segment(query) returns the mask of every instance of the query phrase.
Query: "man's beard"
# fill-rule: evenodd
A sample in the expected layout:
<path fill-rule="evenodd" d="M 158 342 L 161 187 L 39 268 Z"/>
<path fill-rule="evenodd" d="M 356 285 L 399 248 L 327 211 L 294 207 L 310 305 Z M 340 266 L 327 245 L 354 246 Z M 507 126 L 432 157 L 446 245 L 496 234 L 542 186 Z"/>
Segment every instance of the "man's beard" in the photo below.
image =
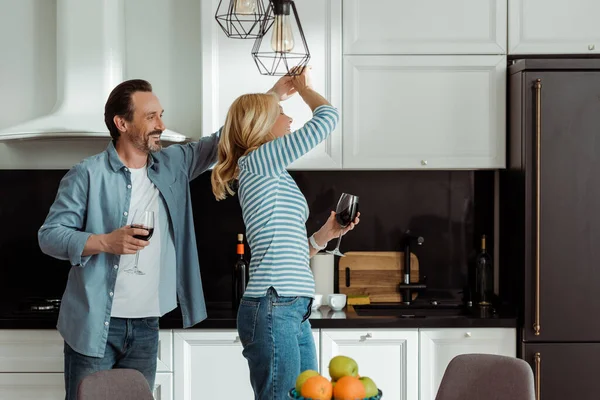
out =
<path fill-rule="evenodd" d="M 148 134 L 143 137 L 136 137 L 133 141 L 133 145 L 139 150 L 148 153 L 157 152 L 162 149 L 162 144 L 159 138 L 157 141 L 157 135 L 161 135 L 163 133 L 157 130 L 152 132 Z"/>

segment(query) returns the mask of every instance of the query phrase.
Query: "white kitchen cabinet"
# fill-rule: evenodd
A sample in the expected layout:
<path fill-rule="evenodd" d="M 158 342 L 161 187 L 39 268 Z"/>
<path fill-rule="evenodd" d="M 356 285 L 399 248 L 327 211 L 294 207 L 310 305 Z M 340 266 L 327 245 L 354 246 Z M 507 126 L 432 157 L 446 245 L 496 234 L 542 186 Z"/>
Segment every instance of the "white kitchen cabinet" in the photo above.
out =
<path fill-rule="evenodd" d="M 264 76 L 260 74 L 251 55 L 253 41 L 227 38 L 214 19 L 219 0 L 202 0 L 202 25 L 203 69 L 197 73 L 202 77 L 203 87 L 202 125 L 203 135 L 207 135 L 219 129 L 224 122 L 229 107 L 236 98 L 243 94 L 267 92 L 280 77 Z M 341 38 L 342 34 L 341 22 L 342 18 L 341 0 L 304 0 L 296 4 L 311 56 L 312 75 L 314 88 L 334 105 L 341 110 L 342 58 Z M 341 120 L 336 129 L 329 138 L 289 167 L 289 169 L 316 170 L 341 169 L 341 143 Z M 281 103 L 286 114 L 293 118 L 292 130 L 298 129 L 312 117 L 312 112 L 297 95 Z"/>
<path fill-rule="evenodd" d="M 401 0 L 344 0 L 343 19 L 344 54 L 506 54 L 507 37 L 507 7 L 506 0 L 433 0 L 423 1 Z"/>
<path fill-rule="evenodd" d="M 385 398 L 401 400 L 409 400 L 418 399 L 418 376 L 419 372 L 418 337 L 418 329 L 321 329 L 321 366 L 323 375 L 329 377 L 328 368 L 329 362 L 335 355 L 343 355 L 353 358 L 359 366 L 359 375 L 371 377 L 382 391 Z"/>
<path fill-rule="evenodd" d="M 173 373 L 157 373 L 155 379 L 155 383 L 153 392 L 153 396 L 155 400 L 173 400 Z"/>
<path fill-rule="evenodd" d="M 57 330 L 0 330 L 0 373 L 26 373 L 30 372 L 45 373 L 57 372 L 61 374 L 64 370 L 64 341 Z M 0 396 L 0 399 L 5 398 Z"/>
<path fill-rule="evenodd" d="M 58 331 L 53 329 L 45 330 L 25 330 L 0 330 L 0 372 L 21 373 L 35 372 L 39 373 L 50 372 L 64 372 L 64 342 Z M 159 335 L 159 345 L 157 367 L 157 372 L 172 372 L 173 368 L 172 339 L 172 330 L 160 330 Z"/>
<path fill-rule="evenodd" d="M 420 400 L 434 400 L 444 373 L 450 361 L 457 355 L 473 353 L 493 354 L 516 357 L 516 330 L 512 328 L 441 328 L 437 329 L 420 329 L 419 333 L 420 349 L 419 353 L 420 359 Z"/>
<path fill-rule="evenodd" d="M 174 400 L 189 400 L 202 398 L 249 399 L 253 397 L 253 393 L 249 379 L 249 372 L 247 362 L 242 353 L 242 346 L 236 330 L 218 331 L 209 330 L 195 331 L 183 331 L 175 330 L 174 335 Z"/>
<path fill-rule="evenodd" d="M 13 399 L 17 400 L 34 399 L 46 400 L 57 399 L 64 400 L 64 342 L 57 330 L 0 330 L 0 399 Z M 171 330 L 160 330 L 159 335 L 159 346 L 157 364 L 157 371 L 154 394 L 156 400 L 171 400 L 173 395 L 173 358 L 172 339 L 173 335 Z"/>
<path fill-rule="evenodd" d="M 62 373 L 0 373 L 0 399 L 15 400 L 65 400 L 64 378 Z"/>
<path fill-rule="evenodd" d="M 505 167 L 505 132 L 506 56 L 344 56 L 344 126 L 343 163 L 344 169 L 477 169 Z"/>
<path fill-rule="evenodd" d="M 250 399 L 254 396 L 249 377 L 249 371 L 247 361 L 242 354 L 243 349 L 236 330 L 197 330 L 193 331 L 178 330 L 174 332 L 174 357 L 175 361 L 174 378 L 174 400 L 189 400 L 202 398 L 237 399 Z M 319 330 L 313 330 L 313 335 L 317 349 L 317 355 L 319 355 Z"/>
<path fill-rule="evenodd" d="M 600 54 L 600 30 L 598 26 L 598 18 L 600 14 L 600 2 L 592 0 L 508 0 L 508 32 L 509 54 L 521 55 L 532 54 Z"/>

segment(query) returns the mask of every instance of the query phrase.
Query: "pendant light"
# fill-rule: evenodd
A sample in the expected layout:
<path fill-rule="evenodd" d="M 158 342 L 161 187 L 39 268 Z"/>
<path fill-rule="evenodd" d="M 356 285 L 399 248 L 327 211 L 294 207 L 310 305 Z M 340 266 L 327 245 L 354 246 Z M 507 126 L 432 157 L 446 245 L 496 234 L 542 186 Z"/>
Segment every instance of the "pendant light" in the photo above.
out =
<path fill-rule="evenodd" d="M 229 38 L 244 39 L 255 39 L 261 37 L 271 25 L 273 21 L 273 17 L 265 21 L 266 13 L 266 9 L 263 0 L 220 0 L 215 16 L 216 20 L 224 32 Z"/>
<path fill-rule="evenodd" d="M 261 74 L 266 75 L 280 76 L 289 74 L 294 75 L 300 74 L 307 65 L 310 59 L 310 55 L 294 1 L 290 0 L 271 0 L 265 17 L 262 22 L 264 35 L 257 38 L 253 46 L 252 55 Z"/>

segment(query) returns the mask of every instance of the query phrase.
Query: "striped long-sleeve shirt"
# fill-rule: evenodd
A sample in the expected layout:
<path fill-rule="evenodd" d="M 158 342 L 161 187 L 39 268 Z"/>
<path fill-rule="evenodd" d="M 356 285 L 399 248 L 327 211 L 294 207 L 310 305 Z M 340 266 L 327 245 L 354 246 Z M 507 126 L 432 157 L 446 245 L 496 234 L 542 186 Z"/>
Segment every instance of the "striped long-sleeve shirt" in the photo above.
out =
<path fill-rule="evenodd" d="M 264 297 L 268 289 L 272 286 L 280 296 L 299 296 L 314 297 L 314 280 L 309 264 L 309 252 L 306 228 L 305 224 L 309 214 L 307 202 L 295 182 L 286 170 L 287 166 L 325 140 L 334 129 L 339 119 L 339 114 L 336 108 L 324 104 L 314 110 L 312 119 L 300 129 L 285 136 L 266 143 L 239 160 L 238 164 L 240 168 L 238 192 L 251 253 L 250 274 L 245 296 L 254 297 Z"/>

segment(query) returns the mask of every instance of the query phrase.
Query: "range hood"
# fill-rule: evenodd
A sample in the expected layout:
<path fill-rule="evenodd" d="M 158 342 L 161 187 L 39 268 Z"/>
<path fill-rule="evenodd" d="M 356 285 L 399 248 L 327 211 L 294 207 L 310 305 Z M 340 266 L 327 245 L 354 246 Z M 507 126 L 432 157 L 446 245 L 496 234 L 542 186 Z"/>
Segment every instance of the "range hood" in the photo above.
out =
<path fill-rule="evenodd" d="M 123 81 L 124 55 L 125 41 L 124 0 L 57 0 L 57 102 L 51 114 L 0 130 L 0 142 L 18 140 L 47 139 L 109 139 L 110 135 L 104 123 L 104 106 L 110 92 L 116 85 Z M 166 129 L 160 138 L 166 142 L 186 142 L 191 140 L 183 135 Z"/>

